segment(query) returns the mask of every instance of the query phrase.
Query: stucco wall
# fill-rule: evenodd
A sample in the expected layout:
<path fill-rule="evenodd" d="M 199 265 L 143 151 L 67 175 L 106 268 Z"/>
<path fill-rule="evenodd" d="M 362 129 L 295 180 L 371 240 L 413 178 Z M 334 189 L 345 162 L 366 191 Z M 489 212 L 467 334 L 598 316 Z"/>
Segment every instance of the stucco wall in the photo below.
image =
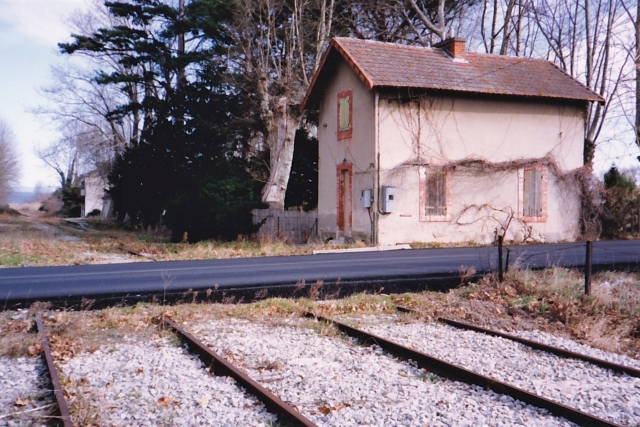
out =
<path fill-rule="evenodd" d="M 583 134 L 583 111 L 580 107 L 536 102 L 442 97 L 426 97 L 418 101 L 404 102 L 381 98 L 379 105 L 381 166 L 381 185 L 395 186 L 397 190 L 397 212 L 380 216 L 379 229 L 379 244 L 408 243 L 418 241 L 490 243 L 494 240 L 496 228 L 507 228 L 506 239 L 522 240 L 528 237 L 543 241 L 574 240 L 579 234 L 579 195 L 573 182 L 565 174 L 582 165 Z M 436 221 L 420 221 L 420 175 L 430 165 L 456 166 L 447 170 L 447 216 Z M 521 206 L 522 190 L 520 181 L 524 167 L 517 167 L 524 159 L 538 164 L 545 174 L 545 220 L 525 221 Z M 461 161 L 484 160 L 486 165 L 460 166 Z"/>
<path fill-rule="evenodd" d="M 398 101 L 394 93 L 382 92 L 376 109 L 376 90 L 369 91 L 347 64 L 341 61 L 332 80 L 327 84 L 319 112 L 319 190 L 318 219 L 319 231 L 326 237 L 336 234 L 338 203 L 336 166 L 345 162 L 353 165 L 352 197 L 352 236 L 371 239 L 372 221 L 378 215 L 378 245 L 418 242 L 468 242 L 489 243 L 494 241 L 496 229 L 506 229 L 506 239 L 521 241 L 528 238 L 543 241 L 574 240 L 579 234 L 580 199 L 575 183 L 567 175 L 583 165 L 583 105 L 575 104 L 457 96 L 425 96 L 406 101 Z M 447 165 L 447 215 L 436 221 L 428 221 L 421 217 L 421 177 L 430 165 Z M 527 220 L 522 213 L 522 192 L 523 161 L 531 163 L 526 167 L 540 167 L 544 175 L 544 220 Z M 351 138 L 338 140 L 338 93 L 353 90 L 353 132 Z M 396 186 L 396 212 L 379 215 L 375 184 L 379 173 L 379 186 Z M 360 192 L 365 189 L 373 189 L 374 206 L 370 211 L 360 206 Z M 461 164 L 471 160 L 485 162 L 484 166 Z M 380 153 L 379 172 L 376 167 L 377 149 Z"/>
<path fill-rule="evenodd" d="M 368 211 L 359 205 L 360 190 L 373 188 L 373 175 L 375 128 L 375 112 L 373 92 L 369 91 L 351 69 L 345 63 L 340 63 L 334 77 L 327 86 L 319 110 L 319 128 L 318 132 L 319 142 L 319 181 L 318 220 L 319 232 L 325 235 L 335 235 L 337 224 L 337 178 L 336 167 L 345 161 L 352 164 L 353 173 L 351 198 L 352 202 L 352 233 L 357 236 L 371 235 L 371 224 Z M 353 128 L 352 137 L 338 140 L 338 94 L 348 90 L 353 90 Z"/>
<path fill-rule="evenodd" d="M 103 210 L 103 199 L 105 192 L 106 184 L 105 180 L 98 175 L 91 174 L 86 176 L 83 178 L 84 184 L 84 202 L 82 216 L 86 216 L 94 210 L 97 209 L 101 211 Z"/>

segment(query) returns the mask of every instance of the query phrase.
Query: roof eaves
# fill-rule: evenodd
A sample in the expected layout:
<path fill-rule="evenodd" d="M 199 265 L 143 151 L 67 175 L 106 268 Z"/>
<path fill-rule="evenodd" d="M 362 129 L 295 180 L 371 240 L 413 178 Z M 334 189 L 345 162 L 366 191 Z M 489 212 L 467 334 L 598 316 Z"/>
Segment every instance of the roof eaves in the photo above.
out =
<path fill-rule="evenodd" d="M 591 89 L 563 70 L 556 64 L 550 61 L 546 61 L 551 64 L 560 72 L 566 76 L 570 78 L 579 85 L 587 92 L 592 96 L 588 99 L 588 101 L 597 102 L 601 104 L 606 104 L 606 99 L 602 96 Z"/>
<path fill-rule="evenodd" d="M 304 111 L 309 100 L 313 92 L 316 83 L 333 49 L 337 51 L 366 86 L 370 90 L 374 88 L 374 83 L 369 75 L 365 73 L 363 68 L 358 63 L 348 52 L 346 48 L 339 43 L 339 38 L 333 38 L 330 42 L 329 46 L 325 52 L 315 73 L 311 81 L 304 98 L 300 106 L 301 111 Z"/>
<path fill-rule="evenodd" d="M 363 67 L 350 55 L 346 47 L 341 44 L 339 38 L 335 38 L 332 40 L 332 44 L 335 40 L 335 48 L 341 55 L 366 86 L 369 90 L 373 89 L 374 85 L 375 85 L 371 77 L 365 72 Z"/>
<path fill-rule="evenodd" d="M 591 102 L 594 100 L 583 97 L 569 97 L 562 95 L 555 96 L 550 94 L 521 94 L 495 91 L 491 92 L 487 91 L 468 90 L 456 88 L 457 89 L 448 89 L 437 87 L 413 86 L 389 84 L 382 84 L 374 86 L 384 90 L 385 88 L 394 90 L 403 89 L 414 89 L 423 90 L 430 93 L 447 93 L 453 96 L 456 94 L 462 94 L 485 97 L 487 96 L 494 97 L 501 97 L 515 99 L 549 100 L 562 100 L 572 102 Z"/>
<path fill-rule="evenodd" d="M 313 76 L 306 93 L 305 96 L 300 105 L 300 111 L 304 112 L 305 109 L 320 74 L 320 72 L 323 68 L 329 56 L 331 51 L 331 47 L 332 47 L 334 43 L 333 38 L 330 42 L 329 48 L 327 48 L 323 55 L 316 71 Z"/>

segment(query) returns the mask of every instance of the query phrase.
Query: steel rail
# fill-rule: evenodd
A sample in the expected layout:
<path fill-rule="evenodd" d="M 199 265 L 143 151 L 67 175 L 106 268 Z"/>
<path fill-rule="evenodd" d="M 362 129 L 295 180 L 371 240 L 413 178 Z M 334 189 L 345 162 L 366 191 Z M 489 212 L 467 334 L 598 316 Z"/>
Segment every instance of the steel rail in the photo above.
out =
<path fill-rule="evenodd" d="M 59 415 L 64 427 L 73 427 L 68 407 L 55 365 L 54 364 L 48 339 L 44 328 L 44 324 L 40 313 L 36 313 L 35 319 L 41 339 L 44 356 L 53 388 L 54 396 L 56 400 L 58 409 Z"/>
<path fill-rule="evenodd" d="M 277 414 L 287 421 L 296 426 L 311 427 L 318 427 L 313 422 L 305 417 L 284 401 L 252 379 L 246 374 L 229 362 L 220 356 L 172 320 L 163 316 L 163 322 L 169 327 L 174 330 L 181 340 L 187 343 L 190 351 L 194 353 L 209 367 L 209 371 L 215 375 L 232 377 L 237 383 L 243 387 L 250 393 L 254 395 L 272 412 Z"/>
<path fill-rule="evenodd" d="M 334 325 L 343 333 L 360 340 L 363 345 L 377 345 L 386 351 L 401 359 L 417 362 L 418 366 L 438 375 L 453 381 L 457 381 L 480 386 L 500 394 L 508 395 L 525 403 L 548 410 L 553 414 L 585 427 L 621 427 L 620 425 L 583 412 L 540 396 L 531 393 L 522 389 L 477 373 L 420 352 L 411 349 L 394 342 L 347 325 L 323 316 L 317 316 L 311 313 L 305 315 Z"/>
<path fill-rule="evenodd" d="M 609 369 L 619 373 L 624 373 L 630 376 L 636 377 L 640 377 L 640 369 L 635 368 L 611 362 L 598 358 L 578 353 L 542 343 L 519 337 L 514 335 L 474 325 L 469 323 L 442 317 L 438 317 L 438 321 L 460 329 L 465 329 L 487 334 L 488 335 L 500 337 L 520 343 L 535 349 L 554 354 L 560 357 L 578 359 L 606 369 Z M 421 314 L 419 311 L 399 306 L 396 310 L 408 313 Z"/>
<path fill-rule="evenodd" d="M 488 329 L 456 320 L 445 318 L 438 318 L 439 321 L 458 328 L 471 330 L 491 335 L 500 337 L 521 343 L 535 349 L 551 353 L 561 357 L 581 360 L 603 368 L 612 370 L 619 373 L 624 373 L 636 377 L 640 377 L 640 369 L 622 365 L 571 351 L 523 338 L 510 334 Z"/>

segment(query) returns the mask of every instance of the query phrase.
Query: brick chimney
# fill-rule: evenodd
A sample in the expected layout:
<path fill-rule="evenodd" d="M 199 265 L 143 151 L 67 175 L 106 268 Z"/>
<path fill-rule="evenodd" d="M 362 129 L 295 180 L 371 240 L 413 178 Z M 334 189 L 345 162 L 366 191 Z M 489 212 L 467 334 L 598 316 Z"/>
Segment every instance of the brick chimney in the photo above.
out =
<path fill-rule="evenodd" d="M 455 37 L 451 37 L 432 46 L 434 47 L 442 49 L 449 53 L 454 59 L 464 59 L 465 55 L 465 39 Z"/>

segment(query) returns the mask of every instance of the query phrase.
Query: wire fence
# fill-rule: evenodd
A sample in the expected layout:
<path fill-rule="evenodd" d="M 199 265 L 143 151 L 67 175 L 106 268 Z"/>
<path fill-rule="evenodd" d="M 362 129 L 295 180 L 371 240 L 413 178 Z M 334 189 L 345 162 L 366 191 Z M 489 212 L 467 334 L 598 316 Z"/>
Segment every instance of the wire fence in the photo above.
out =
<path fill-rule="evenodd" d="M 545 268 L 556 266 L 579 269 L 585 271 L 585 294 L 589 295 L 591 288 L 591 271 L 605 270 L 640 271 L 640 240 L 583 242 L 552 245 L 554 246 L 542 245 L 502 246 L 502 240 L 498 240 L 498 275 L 501 280 L 504 272 L 511 266 L 529 268 Z"/>
<path fill-rule="evenodd" d="M 305 211 L 284 211 L 272 209 L 256 209 L 252 211 L 254 224 L 261 224 L 257 236 L 259 240 L 276 241 L 284 241 L 297 244 L 307 243 L 312 236 L 317 235 L 318 230 L 317 211 L 303 212 Z"/>

